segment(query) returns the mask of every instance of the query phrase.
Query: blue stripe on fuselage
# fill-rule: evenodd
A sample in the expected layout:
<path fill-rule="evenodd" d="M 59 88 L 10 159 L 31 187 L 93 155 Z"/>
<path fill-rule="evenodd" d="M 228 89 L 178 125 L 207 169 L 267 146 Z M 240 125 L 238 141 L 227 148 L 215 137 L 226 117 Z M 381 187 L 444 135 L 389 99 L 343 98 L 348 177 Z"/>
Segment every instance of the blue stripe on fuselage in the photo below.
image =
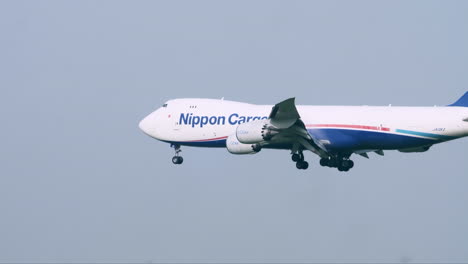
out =
<path fill-rule="evenodd" d="M 406 130 L 400 129 L 396 129 L 396 132 L 399 133 L 407 134 L 412 135 L 425 137 L 442 140 L 448 140 L 455 139 L 454 137 L 450 136 L 436 134 L 430 133 L 421 132 Z"/>
<path fill-rule="evenodd" d="M 327 140 L 331 143 L 325 146 L 329 151 L 357 150 L 362 149 L 399 149 L 416 147 L 435 144 L 444 141 L 440 139 L 432 139 L 422 138 L 406 135 L 401 135 L 376 131 L 351 130 L 349 129 L 330 129 L 308 129 L 309 134 L 319 140 Z"/>
<path fill-rule="evenodd" d="M 210 147 L 212 148 L 219 147 L 217 148 L 226 147 L 226 139 L 219 139 L 221 140 L 203 141 L 192 141 L 178 142 L 174 142 L 166 141 L 167 143 L 176 144 L 184 146 L 203 147 Z"/>
<path fill-rule="evenodd" d="M 396 132 L 408 135 L 395 134 L 378 131 L 355 130 L 345 129 L 315 128 L 313 129 L 308 129 L 309 134 L 319 140 L 328 140 L 332 144 L 326 145 L 327 149 L 331 151 L 356 150 L 363 149 L 402 149 L 430 145 L 442 142 L 448 140 L 455 139 L 455 137 L 412 131 L 396 129 Z M 172 142 L 166 141 L 169 143 L 177 144 L 186 146 L 203 147 L 226 147 L 226 139 L 218 139 L 220 140 L 198 141 Z M 431 137 L 429 138 L 421 138 L 416 136 Z"/>

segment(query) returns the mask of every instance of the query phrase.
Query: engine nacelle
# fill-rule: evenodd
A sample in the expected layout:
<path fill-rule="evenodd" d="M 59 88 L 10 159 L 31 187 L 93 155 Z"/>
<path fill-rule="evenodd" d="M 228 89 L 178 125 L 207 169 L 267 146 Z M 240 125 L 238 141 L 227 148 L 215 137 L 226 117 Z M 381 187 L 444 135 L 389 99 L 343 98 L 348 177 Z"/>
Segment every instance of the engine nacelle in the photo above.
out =
<path fill-rule="evenodd" d="M 238 141 L 236 135 L 232 135 L 227 138 L 226 143 L 227 150 L 232 154 L 254 154 L 260 151 L 261 150 L 261 146 L 257 144 L 244 144 Z"/>
<path fill-rule="evenodd" d="M 269 120 L 257 120 L 255 121 L 249 122 L 241 124 L 236 128 L 236 136 L 239 142 L 246 144 L 252 144 L 270 140 L 270 139 L 279 132 L 272 130 L 272 126 L 270 124 Z"/>

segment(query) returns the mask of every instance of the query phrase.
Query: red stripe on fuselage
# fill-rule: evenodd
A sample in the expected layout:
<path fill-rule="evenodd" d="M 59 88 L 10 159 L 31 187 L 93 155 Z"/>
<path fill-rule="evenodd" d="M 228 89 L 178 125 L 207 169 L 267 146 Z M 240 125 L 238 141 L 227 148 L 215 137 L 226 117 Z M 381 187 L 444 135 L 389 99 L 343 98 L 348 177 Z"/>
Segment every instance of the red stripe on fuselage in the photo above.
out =
<path fill-rule="evenodd" d="M 374 126 L 353 125 L 335 124 L 309 124 L 311 125 L 306 125 L 306 127 L 315 128 L 342 128 L 361 129 L 369 130 L 384 131 L 390 131 L 390 128 Z"/>
<path fill-rule="evenodd" d="M 193 140 L 188 142 L 198 142 L 213 141 L 227 139 L 227 136 L 223 137 L 221 137 L 209 139 L 197 140 Z"/>

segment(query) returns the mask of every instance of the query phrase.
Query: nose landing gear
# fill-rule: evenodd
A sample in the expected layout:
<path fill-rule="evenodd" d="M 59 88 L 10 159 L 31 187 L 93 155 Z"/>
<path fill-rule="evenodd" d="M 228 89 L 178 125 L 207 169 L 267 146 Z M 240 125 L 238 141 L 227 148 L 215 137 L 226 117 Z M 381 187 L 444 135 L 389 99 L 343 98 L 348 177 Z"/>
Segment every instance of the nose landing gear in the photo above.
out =
<path fill-rule="evenodd" d="M 172 159 L 173 164 L 179 165 L 183 163 L 183 157 L 181 156 L 179 156 L 180 151 L 181 153 L 180 145 L 175 144 L 171 144 L 171 147 L 173 147 L 175 151 L 175 155 Z"/>
<path fill-rule="evenodd" d="M 172 162 L 177 165 L 179 165 L 183 163 L 183 157 L 179 156 L 175 156 L 172 158 Z"/>

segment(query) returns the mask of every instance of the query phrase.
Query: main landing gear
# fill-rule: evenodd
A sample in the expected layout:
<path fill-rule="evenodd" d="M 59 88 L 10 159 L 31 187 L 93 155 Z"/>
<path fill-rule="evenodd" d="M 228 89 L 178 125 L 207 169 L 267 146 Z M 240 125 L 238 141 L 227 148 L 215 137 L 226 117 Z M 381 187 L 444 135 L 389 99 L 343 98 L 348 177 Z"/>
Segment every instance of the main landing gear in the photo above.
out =
<path fill-rule="evenodd" d="M 296 162 L 296 168 L 299 169 L 305 170 L 309 167 L 309 163 L 306 161 L 304 161 L 304 156 L 301 150 L 297 153 L 293 153 L 291 157 L 292 161 L 295 162 Z"/>
<path fill-rule="evenodd" d="M 344 172 L 348 171 L 352 168 L 354 167 L 354 163 L 349 157 L 337 155 L 339 156 L 335 156 L 328 158 L 323 158 L 319 161 L 321 166 L 325 166 L 333 168 L 337 168 L 340 171 Z"/>
<path fill-rule="evenodd" d="M 171 148 L 172 146 L 175 150 L 175 155 L 172 159 L 173 164 L 179 165 L 183 163 L 183 157 L 181 156 L 179 156 L 180 151 L 181 153 L 180 145 L 175 144 L 171 144 Z"/>

